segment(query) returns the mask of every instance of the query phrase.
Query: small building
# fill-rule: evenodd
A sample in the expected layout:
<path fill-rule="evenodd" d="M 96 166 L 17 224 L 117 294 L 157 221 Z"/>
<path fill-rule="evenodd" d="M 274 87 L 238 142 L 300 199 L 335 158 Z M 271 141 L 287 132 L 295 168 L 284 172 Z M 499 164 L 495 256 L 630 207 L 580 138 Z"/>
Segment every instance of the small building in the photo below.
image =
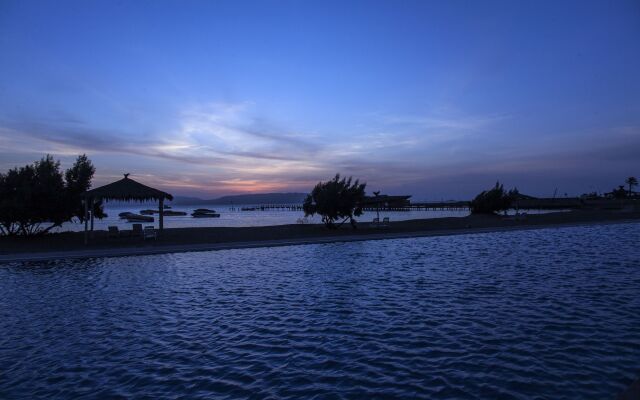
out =
<path fill-rule="evenodd" d="M 377 207 L 381 209 L 398 208 L 402 208 L 410 206 L 410 201 L 411 195 L 380 195 L 378 196 L 365 196 L 363 204 L 363 208 L 375 208 Z"/>

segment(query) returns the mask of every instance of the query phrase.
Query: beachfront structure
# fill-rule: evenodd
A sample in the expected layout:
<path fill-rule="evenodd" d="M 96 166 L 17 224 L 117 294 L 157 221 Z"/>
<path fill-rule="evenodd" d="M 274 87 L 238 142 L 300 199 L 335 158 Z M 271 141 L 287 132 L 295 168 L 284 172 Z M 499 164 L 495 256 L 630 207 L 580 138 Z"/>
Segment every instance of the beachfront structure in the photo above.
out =
<path fill-rule="evenodd" d="M 381 209 L 389 209 L 402 208 L 406 207 L 410 205 L 410 200 L 411 195 L 380 195 L 378 196 L 365 196 L 363 203 L 363 207 L 367 209 L 379 207 Z"/>
<path fill-rule="evenodd" d="M 123 179 L 85 192 L 83 195 L 85 207 L 85 245 L 88 241 L 89 221 L 89 209 L 93 210 L 94 201 L 100 200 L 107 201 L 111 200 L 124 201 L 134 201 L 141 202 L 151 200 L 157 200 L 159 213 L 159 230 L 161 235 L 163 230 L 164 204 L 164 199 L 173 200 L 173 195 L 148 186 L 144 185 L 129 178 L 128 172 Z M 94 218 L 92 212 L 90 217 L 91 231 L 93 231 Z"/>

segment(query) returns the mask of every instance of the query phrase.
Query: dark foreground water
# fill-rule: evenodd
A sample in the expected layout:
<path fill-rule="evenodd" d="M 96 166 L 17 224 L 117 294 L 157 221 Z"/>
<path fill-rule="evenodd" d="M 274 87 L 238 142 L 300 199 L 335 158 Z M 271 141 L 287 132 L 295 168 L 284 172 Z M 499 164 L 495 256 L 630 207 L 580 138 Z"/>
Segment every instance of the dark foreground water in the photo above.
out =
<path fill-rule="evenodd" d="M 242 250 L 0 266 L 0 399 L 66 398 L 292 398 L 575 399 L 611 399 L 640 373 L 640 224 L 503 233 Z"/>

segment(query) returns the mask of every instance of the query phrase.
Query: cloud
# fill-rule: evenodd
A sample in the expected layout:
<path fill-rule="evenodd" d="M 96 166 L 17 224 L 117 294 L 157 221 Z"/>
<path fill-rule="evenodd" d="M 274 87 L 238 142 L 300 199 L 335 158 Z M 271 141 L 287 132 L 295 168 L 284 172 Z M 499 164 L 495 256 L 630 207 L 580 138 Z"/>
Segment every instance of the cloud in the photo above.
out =
<path fill-rule="evenodd" d="M 266 118 L 256 116 L 248 103 L 235 104 L 231 105 L 226 104 L 212 103 L 213 104 L 197 105 L 182 112 L 180 116 L 180 129 L 177 135 L 182 141 L 194 145 L 203 150 L 248 158 L 270 159 L 277 160 L 298 160 L 305 156 L 311 156 L 316 153 L 319 144 L 310 142 L 304 135 L 297 135 L 277 126 Z"/>
<path fill-rule="evenodd" d="M 225 106 L 215 104 L 191 109 L 180 114 L 177 121 L 178 129 L 171 131 L 153 132 L 147 135 L 141 135 L 131 132 L 101 129 L 93 127 L 90 123 L 66 116 L 57 119 L 32 117 L 7 119 L 0 120 L 0 139 L 5 146 L 14 148 L 19 151 L 32 148 L 25 146 L 25 141 L 35 141 L 47 147 L 47 151 L 66 152 L 93 152 L 140 155 L 197 164 L 219 165 L 224 163 L 241 165 L 249 160 L 299 161 L 314 154 L 318 146 L 304 140 L 302 136 L 280 132 L 264 120 L 247 115 L 245 105 Z"/>
<path fill-rule="evenodd" d="M 319 180 L 328 178 L 338 172 L 370 182 L 372 187 L 390 190 L 394 188 L 427 187 L 429 182 L 469 182 L 469 188 L 485 178 L 492 181 L 502 176 L 551 174 L 556 170 L 583 177 L 586 170 L 594 171 L 604 163 L 630 169 L 639 164 L 634 149 L 640 148 L 640 127 L 629 125 L 590 132 L 549 135 L 544 140 L 520 135 L 517 143 L 496 138 L 496 131 L 508 139 L 508 132 L 501 123 L 511 118 L 503 115 L 478 116 L 443 112 L 425 115 L 370 115 L 359 118 L 357 129 L 344 131 L 338 126 L 331 132 L 309 134 L 302 130 L 282 126 L 260 114 L 253 103 L 205 103 L 191 105 L 163 118 L 170 121 L 166 128 L 139 134 L 131 128 L 109 129 L 67 113 L 61 113 L 59 118 L 17 117 L 0 119 L 0 146 L 7 152 L 35 154 L 75 155 L 86 152 L 93 159 L 99 159 L 97 180 L 104 184 L 123 172 L 133 172 L 150 183 L 185 194 L 197 192 L 224 193 L 269 190 L 306 190 Z"/>

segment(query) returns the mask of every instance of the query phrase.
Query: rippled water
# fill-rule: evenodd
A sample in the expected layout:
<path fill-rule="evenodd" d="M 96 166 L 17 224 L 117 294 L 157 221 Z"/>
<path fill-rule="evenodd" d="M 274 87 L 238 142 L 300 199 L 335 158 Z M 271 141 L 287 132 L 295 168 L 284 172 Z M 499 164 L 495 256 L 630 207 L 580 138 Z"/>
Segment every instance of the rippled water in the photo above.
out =
<path fill-rule="evenodd" d="M 295 224 L 299 218 L 304 217 L 304 212 L 300 211 L 279 210 L 257 211 L 241 211 L 238 206 L 204 205 L 191 206 L 185 205 L 174 205 L 171 210 L 187 212 L 187 216 L 164 216 L 164 228 L 202 227 L 236 227 L 265 226 Z M 118 214 L 122 212 L 133 212 L 138 213 L 144 209 L 156 208 L 156 205 L 148 204 L 141 205 L 137 203 L 123 204 L 106 203 L 105 210 L 108 216 L 102 220 L 96 219 L 94 223 L 94 230 L 107 230 L 108 226 L 116 226 L 120 229 L 131 229 L 131 224 L 126 220 L 119 218 Z M 465 217 L 469 215 L 469 210 L 456 210 L 436 211 L 413 210 L 409 211 L 380 211 L 380 219 L 387 217 L 392 221 L 398 221 L 416 219 L 424 219 L 450 217 Z M 197 208 L 206 208 L 213 209 L 221 214 L 220 218 L 193 218 L 190 214 Z M 84 224 L 76 221 L 66 223 L 54 231 L 84 231 Z M 360 222 L 370 222 L 377 216 L 376 212 L 368 211 L 356 219 Z M 322 223 L 320 215 L 308 217 L 309 223 Z M 526 210 L 531 214 L 555 212 L 560 210 Z M 154 223 L 147 223 L 143 225 L 154 225 L 158 227 L 159 220 L 156 214 Z M 515 210 L 508 211 L 513 214 Z"/>
<path fill-rule="evenodd" d="M 241 211 L 238 206 L 204 205 L 191 206 L 185 205 L 174 205 L 171 210 L 188 212 L 186 216 L 164 216 L 164 227 L 169 228 L 198 227 L 233 227 L 264 226 L 294 224 L 305 215 L 303 211 L 276 210 L 258 211 Z M 94 223 L 94 230 L 107 230 L 107 226 L 116 226 L 120 229 L 131 229 L 131 223 L 119 218 L 118 214 L 122 212 L 131 212 L 138 213 L 142 210 L 158 207 L 155 205 L 141 205 L 137 203 L 125 204 L 116 204 L 106 203 L 105 210 L 108 216 L 102 220 L 96 219 Z M 469 210 L 451 211 L 414 211 L 380 211 L 380 218 L 389 217 L 391 221 L 451 217 L 464 217 L 469 215 Z M 222 215 L 218 218 L 193 218 L 191 214 L 195 208 L 207 208 L 215 210 Z M 84 231 L 84 224 L 76 221 L 65 223 L 56 231 Z M 376 212 L 365 212 L 356 220 L 360 221 L 369 222 L 376 217 Z M 321 223 L 321 216 L 308 217 L 309 223 Z M 159 220 L 156 214 L 154 223 L 144 224 L 158 226 Z"/>
<path fill-rule="evenodd" d="M 228 398 L 292 398 L 575 399 L 611 399 L 640 373 L 640 223 L 460 236 L 314 245 L 0 266 L 0 398 Z"/>

